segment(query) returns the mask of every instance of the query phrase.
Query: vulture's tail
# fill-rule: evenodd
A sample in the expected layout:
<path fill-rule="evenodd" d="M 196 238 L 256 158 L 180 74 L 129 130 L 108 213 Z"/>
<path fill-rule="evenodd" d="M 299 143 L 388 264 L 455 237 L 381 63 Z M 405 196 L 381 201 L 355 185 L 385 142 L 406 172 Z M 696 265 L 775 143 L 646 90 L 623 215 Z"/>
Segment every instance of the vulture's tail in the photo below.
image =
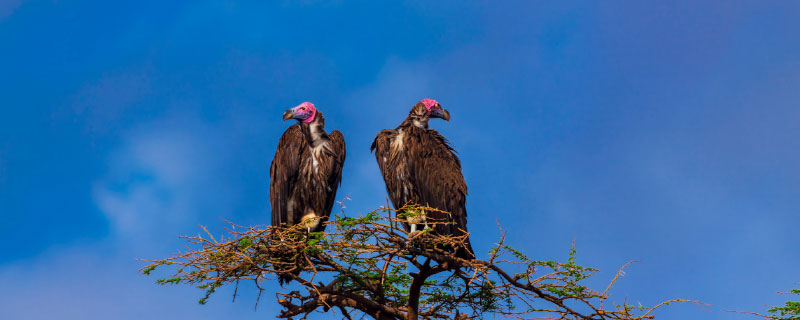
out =
<path fill-rule="evenodd" d="M 288 275 L 279 275 L 278 277 L 278 281 L 281 287 L 282 287 L 286 284 L 290 283 L 292 281 L 292 277 Z M 299 273 L 301 272 L 297 271 L 290 272 L 295 275 L 299 275 Z"/>

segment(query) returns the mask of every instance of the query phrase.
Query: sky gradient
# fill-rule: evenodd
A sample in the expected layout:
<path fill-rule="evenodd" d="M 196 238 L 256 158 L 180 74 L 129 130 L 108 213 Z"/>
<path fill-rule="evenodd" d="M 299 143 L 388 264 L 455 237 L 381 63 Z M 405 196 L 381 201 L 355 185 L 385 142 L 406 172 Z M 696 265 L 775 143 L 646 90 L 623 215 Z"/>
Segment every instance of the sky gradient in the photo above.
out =
<path fill-rule="evenodd" d="M 761 311 L 786 299 L 777 293 L 800 281 L 800 129 L 800 37 L 800 2 L 676 1 L 669 4 L 636 1 L 536 2 L 373 2 L 314 1 L 262 3 L 229 1 L 58 1 L 12 0 L 0 2 L 0 259 L 0 311 L 10 319 L 272 318 L 278 312 L 269 293 L 255 312 L 253 287 L 241 287 L 237 301 L 231 304 L 231 289 L 220 290 L 205 307 L 196 304 L 203 292 L 192 288 L 155 286 L 156 276 L 137 276 L 138 258 L 163 258 L 182 247 L 177 235 L 198 233 L 200 223 L 221 234 L 224 218 L 242 224 L 268 224 L 268 167 L 280 136 L 289 124 L 280 121 L 283 110 L 309 100 L 326 116 L 326 129 L 343 131 L 348 149 L 339 196 L 351 195 L 344 212 L 354 216 L 387 203 L 383 182 L 368 145 L 381 129 L 397 127 L 417 100 L 428 97 L 438 100 L 451 113 L 451 122 L 432 120 L 430 125 L 448 137 L 459 153 L 470 194 L 467 202 L 472 243 L 481 258 L 498 238 L 497 222 L 508 232 L 508 241 L 538 260 L 564 259 L 574 238 L 580 264 L 602 269 L 591 284 L 603 288 L 622 264 L 638 259 L 612 291 L 619 301 L 650 304 L 673 298 L 697 299 L 710 304 L 707 312 L 692 306 L 672 306 L 656 313 L 657 319 L 754 319 L 722 310 Z"/>

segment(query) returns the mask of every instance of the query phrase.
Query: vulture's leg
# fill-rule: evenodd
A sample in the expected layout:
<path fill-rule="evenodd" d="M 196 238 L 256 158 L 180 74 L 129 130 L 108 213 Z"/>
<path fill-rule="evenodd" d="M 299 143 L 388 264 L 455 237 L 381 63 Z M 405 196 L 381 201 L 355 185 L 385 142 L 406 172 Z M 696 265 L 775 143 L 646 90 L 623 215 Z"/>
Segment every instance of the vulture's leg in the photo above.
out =
<path fill-rule="evenodd" d="M 320 222 L 320 218 L 311 210 L 309 210 L 301 219 L 301 223 L 306 227 L 307 231 L 307 236 L 310 235 L 312 229 L 316 229 L 318 225 Z"/>
<path fill-rule="evenodd" d="M 409 222 L 410 228 L 410 234 L 414 234 L 414 233 L 418 232 L 418 225 L 419 225 L 426 222 L 426 214 L 425 210 L 421 210 L 419 211 L 414 211 L 407 219 L 408 224 Z M 426 225 L 425 225 L 421 228 L 425 228 L 428 226 Z"/>

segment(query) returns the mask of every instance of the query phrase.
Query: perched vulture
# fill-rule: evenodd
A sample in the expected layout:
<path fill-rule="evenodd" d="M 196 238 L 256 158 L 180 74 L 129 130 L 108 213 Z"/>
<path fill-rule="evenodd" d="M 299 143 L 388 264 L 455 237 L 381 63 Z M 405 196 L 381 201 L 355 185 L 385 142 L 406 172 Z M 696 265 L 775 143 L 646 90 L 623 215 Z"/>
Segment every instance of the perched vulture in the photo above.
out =
<path fill-rule="evenodd" d="M 396 210 L 409 203 L 431 207 L 451 213 L 424 212 L 408 218 L 404 228 L 412 233 L 425 228 L 425 220 L 455 222 L 452 224 L 438 224 L 431 226 L 436 234 L 462 236 L 467 230 L 467 218 L 466 205 L 467 187 L 461 171 L 460 161 L 447 139 L 435 130 L 428 127 L 429 118 L 439 118 L 449 121 L 449 113 L 434 99 L 423 99 L 412 108 L 408 116 L 395 130 L 382 130 L 376 137 L 371 146 L 383 176 L 389 197 Z M 467 259 L 475 258 L 470 244 L 467 239 L 466 248 L 462 248 L 456 252 L 457 256 Z"/>
<path fill-rule="evenodd" d="M 345 158 L 345 142 L 341 132 L 335 129 L 329 136 L 324 129 L 324 119 L 322 113 L 318 111 L 312 103 L 305 102 L 295 107 L 287 110 L 283 114 L 283 120 L 295 119 L 299 121 L 287 129 L 280 139 L 270 170 L 270 197 L 272 221 L 273 226 L 302 224 L 310 232 L 324 231 L 324 224 L 328 219 L 334 203 L 336 192 L 341 181 L 342 169 Z"/>

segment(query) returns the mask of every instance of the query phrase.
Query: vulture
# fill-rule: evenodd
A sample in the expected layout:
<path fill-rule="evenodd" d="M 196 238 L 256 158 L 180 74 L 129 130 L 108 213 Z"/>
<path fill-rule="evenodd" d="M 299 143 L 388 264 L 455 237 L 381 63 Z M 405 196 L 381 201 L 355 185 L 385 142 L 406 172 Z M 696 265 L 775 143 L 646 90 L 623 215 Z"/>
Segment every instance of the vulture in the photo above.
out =
<path fill-rule="evenodd" d="M 427 227 L 426 220 L 442 222 L 454 222 L 451 224 L 438 224 L 431 226 L 434 232 L 441 235 L 463 236 L 467 229 L 467 218 L 466 205 L 467 187 L 461 171 L 460 161 L 448 140 L 437 131 L 428 127 L 428 121 L 432 118 L 439 118 L 449 121 L 450 115 L 435 99 L 423 99 L 412 108 L 407 118 L 395 129 L 382 130 L 376 137 L 371 146 L 384 179 L 388 195 L 396 210 L 409 203 L 438 209 L 449 213 L 435 212 L 422 212 L 409 218 L 403 223 L 406 230 L 412 233 Z M 475 257 L 468 238 L 465 248 L 460 248 L 455 255 L 469 260 Z"/>
<path fill-rule="evenodd" d="M 283 112 L 283 120 L 296 119 L 297 123 L 289 127 L 281 137 L 270 168 L 270 197 L 272 226 L 290 226 L 302 224 L 309 233 L 323 231 L 335 201 L 335 196 L 341 180 L 342 169 L 345 158 L 345 142 L 342 133 L 336 129 L 329 135 L 324 131 L 324 116 L 309 102 L 304 102 L 299 105 Z"/>

